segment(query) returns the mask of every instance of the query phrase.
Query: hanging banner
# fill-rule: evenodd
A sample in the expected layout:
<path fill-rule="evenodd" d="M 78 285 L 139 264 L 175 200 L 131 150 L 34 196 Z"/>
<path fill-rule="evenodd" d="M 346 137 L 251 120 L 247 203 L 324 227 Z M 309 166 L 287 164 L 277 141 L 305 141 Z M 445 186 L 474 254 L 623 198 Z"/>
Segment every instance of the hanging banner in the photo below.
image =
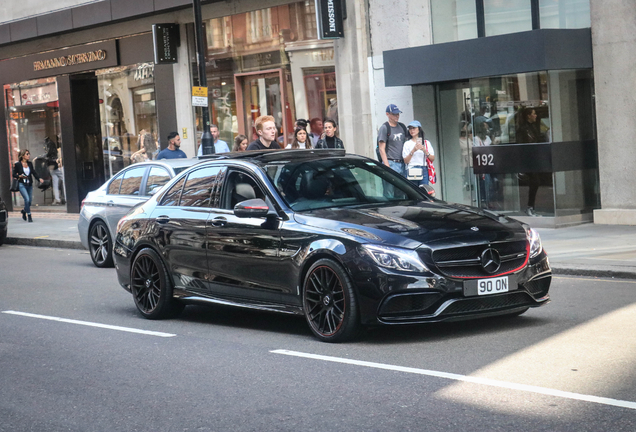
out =
<path fill-rule="evenodd" d="M 316 10 L 317 14 L 319 33 L 320 39 L 327 39 L 340 38 L 344 37 L 343 29 L 344 9 L 344 4 L 345 0 L 316 0 L 317 4 Z"/>
<path fill-rule="evenodd" d="M 168 64 L 177 62 L 177 48 L 179 45 L 179 24 L 167 23 L 169 24 L 152 24 L 154 55 L 154 64 Z"/>

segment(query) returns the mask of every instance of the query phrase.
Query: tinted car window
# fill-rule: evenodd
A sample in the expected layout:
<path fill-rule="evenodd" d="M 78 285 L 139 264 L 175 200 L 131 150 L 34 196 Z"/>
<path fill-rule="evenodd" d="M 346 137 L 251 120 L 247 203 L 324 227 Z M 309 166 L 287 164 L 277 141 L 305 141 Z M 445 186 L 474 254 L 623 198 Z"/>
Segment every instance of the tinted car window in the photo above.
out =
<path fill-rule="evenodd" d="M 220 200 L 220 208 L 232 210 L 237 203 L 250 199 L 258 198 L 265 199 L 265 195 L 255 180 L 250 176 L 244 173 L 235 171 L 229 173 L 223 191 L 223 195 Z"/>
<path fill-rule="evenodd" d="M 121 173 L 113 179 L 110 184 L 108 188 L 108 194 L 113 195 L 119 194 L 120 187 L 123 176 L 123 173 Z"/>
<path fill-rule="evenodd" d="M 423 196 L 404 178 L 379 166 L 374 162 L 359 160 L 328 159 L 304 162 L 272 164 L 265 167 L 265 171 L 276 187 L 281 195 L 293 210 L 298 211 L 332 207 L 355 205 L 377 204 L 391 201 L 412 200 L 422 200 Z"/>
<path fill-rule="evenodd" d="M 221 167 L 208 167 L 196 170 L 189 173 L 181 195 L 180 206 L 193 207 L 206 207 L 210 206 L 210 200 L 212 191 L 216 184 L 217 175 L 221 171 Z"/>
<path fill-rule="evenodd" d="M 146 184 L 146 195 L 150 195 L 167 183 L 171 177 L 168 171 L 161 167 L 151 167 L 148 178 Z"/>
<path fill-rule="evenodd" d="M 127 170 L 124 174 L 120 190 L 120 195 L 140 195 L 141 182 L 144 175 L 148 167 L 138 167 L 131 169 Z"/>
<path fill-rule="evenodd" d="M 166 206 L 178 206 L 180 198 L 182 189 L 185 182 L 185 178 L 186 177 L 182 178 L 173 185 L 164 196 L 161 201 L 161 205 Z"/>

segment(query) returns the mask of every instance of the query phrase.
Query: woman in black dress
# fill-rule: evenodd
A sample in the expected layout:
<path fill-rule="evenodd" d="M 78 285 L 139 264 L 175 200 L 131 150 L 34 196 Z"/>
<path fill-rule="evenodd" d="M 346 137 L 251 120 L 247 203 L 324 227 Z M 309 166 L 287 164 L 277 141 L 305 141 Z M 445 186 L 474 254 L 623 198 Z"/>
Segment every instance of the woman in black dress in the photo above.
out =
<path fill-rule="evenodd" d="M 21 150 L 19 153 L 19 160 L 14 164 L 13 173 L 13 177 L 19 180 L 19 190 L 24 200 L 24 209 L 21 211 L 23 220 L 30 222 L 33 222 L 30 209 L 33 193 L 33 176 L 41 183 L 43 181 L 36 172 L 30 160 L 30 154 L 29 150 Z"/>

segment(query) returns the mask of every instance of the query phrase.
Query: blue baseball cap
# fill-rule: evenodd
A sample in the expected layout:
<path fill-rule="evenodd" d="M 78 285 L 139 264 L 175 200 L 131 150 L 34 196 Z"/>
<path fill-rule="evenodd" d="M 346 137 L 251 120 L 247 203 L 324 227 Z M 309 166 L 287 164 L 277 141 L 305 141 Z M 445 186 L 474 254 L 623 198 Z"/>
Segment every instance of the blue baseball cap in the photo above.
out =
<path fill-rule="evenodd" d="M 391 104 L 387 106 L 386 111 L 387 113 L 398 114 L 403 113 L 399 109 L 395 104 Z"/>
<path fill-rule="evenodd" d="M 407 127 L 409 128 L 422 127 L 420 122 L 416 120 L 415 120 L 410 123 L 409 123 Z"/>

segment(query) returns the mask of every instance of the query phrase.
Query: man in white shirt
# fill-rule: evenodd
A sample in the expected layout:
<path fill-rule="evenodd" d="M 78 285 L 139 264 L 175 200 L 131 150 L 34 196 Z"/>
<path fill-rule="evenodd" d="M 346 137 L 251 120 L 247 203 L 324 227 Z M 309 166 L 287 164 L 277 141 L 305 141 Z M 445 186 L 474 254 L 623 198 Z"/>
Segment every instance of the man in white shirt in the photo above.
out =
<path fill-rule="evenodd" d="M 214 139 L 215 153 L 231 152 L 228 145 L 225 141 L 219 139 L 220 132 L 217 125 L 212 124 L 210 127 L 210 131 Z M 203 156 L 202 149 L 202 145 L 200 145 L 198 151 L 197 156 Z"/>

